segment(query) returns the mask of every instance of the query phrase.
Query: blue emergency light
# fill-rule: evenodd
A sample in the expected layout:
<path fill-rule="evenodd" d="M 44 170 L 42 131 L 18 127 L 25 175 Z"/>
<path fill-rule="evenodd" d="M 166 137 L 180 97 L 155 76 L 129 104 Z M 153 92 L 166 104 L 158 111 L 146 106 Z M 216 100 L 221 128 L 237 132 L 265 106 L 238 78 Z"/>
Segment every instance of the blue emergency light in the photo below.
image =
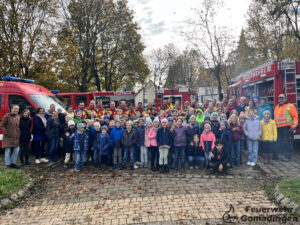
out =
<path fill-rule="evenodd" d="M 18 77 L 4 76 L 2 78 L 3 81 L 7 81 L 20 82 L 29 83 L 34 84 L 34 80 L 28 79 L 23 79 Z"/>
<path fill-rule="evenodd" d="M 51 92 L 54 94 L 57 94 L 61 91 L 57 90 L 52 90 Z"/>

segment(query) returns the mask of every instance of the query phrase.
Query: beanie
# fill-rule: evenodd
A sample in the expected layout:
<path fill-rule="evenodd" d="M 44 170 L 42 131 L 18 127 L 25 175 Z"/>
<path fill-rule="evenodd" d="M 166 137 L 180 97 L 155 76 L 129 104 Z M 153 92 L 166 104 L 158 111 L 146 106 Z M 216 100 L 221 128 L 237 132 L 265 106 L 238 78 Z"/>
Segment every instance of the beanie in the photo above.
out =
<path fill-rule="evenodd" d="M 161 123 L 168 123 L 168 120 L 165 118 L 161 120 Z"/>
<path fill-rule="evenodd" d="M 69 120 L 68 123 L 68 127 L 72 125 L 76 126 L 75 125 L 75 122 L 73 120 Z"/>
<path fill-rule="evenodd" d="M 80 130 L 82 128 L 84 128 L 84 124 L 83 123 L 79 123 L 78 125 L 77 123 L 77 129 Z"/>
<path fill-rule="evenodd" d="M 146 125 L 151 124 L 152 124 L 152 121 L 150 117 L 147 117 L 146 120 Z"/>

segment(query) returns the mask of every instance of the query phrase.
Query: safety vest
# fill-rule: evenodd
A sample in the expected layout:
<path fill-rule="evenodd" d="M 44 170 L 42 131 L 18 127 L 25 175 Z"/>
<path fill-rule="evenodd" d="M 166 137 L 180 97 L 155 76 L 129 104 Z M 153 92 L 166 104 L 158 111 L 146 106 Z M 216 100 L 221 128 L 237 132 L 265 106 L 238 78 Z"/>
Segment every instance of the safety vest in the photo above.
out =
<path fill-rule="evenodd" d="M 290 126 L 297 127 L 298 125 L 298 115 L 296 107 L 292 104 L 286 103 L 280 106 L 279 105 L 276 105 L 274 113 L 274 117 L 276 124 L 277 127 L 281 127 Z"/>

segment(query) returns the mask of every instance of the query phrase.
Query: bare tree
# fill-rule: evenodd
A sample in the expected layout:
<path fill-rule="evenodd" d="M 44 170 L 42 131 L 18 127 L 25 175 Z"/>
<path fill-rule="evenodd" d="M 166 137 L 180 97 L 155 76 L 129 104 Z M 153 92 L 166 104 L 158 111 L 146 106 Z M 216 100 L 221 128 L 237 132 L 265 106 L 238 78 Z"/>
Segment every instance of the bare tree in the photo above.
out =
<path fill-rule="evenodd" d="M 224 65 L 228 54 L 233 46 L 233 38 L 229 29 L 229 28 L 222 26 L 216 24 L 215 19 L 217 14 L 217 10 L 221 5 L 223 3 L 218 0 L 203 0 L 201 9 L 194 9 L 196 17 L 190 20 L 190 23 L 192 27 L 192 31 L 185 33 L 188 40 L 192 45 L 198 52 L 203 61 L 205 66 L 208 70 L 215 78 L 217 82 L 219 98 L 220 100 L 222 96 L 222 70 Z"/>

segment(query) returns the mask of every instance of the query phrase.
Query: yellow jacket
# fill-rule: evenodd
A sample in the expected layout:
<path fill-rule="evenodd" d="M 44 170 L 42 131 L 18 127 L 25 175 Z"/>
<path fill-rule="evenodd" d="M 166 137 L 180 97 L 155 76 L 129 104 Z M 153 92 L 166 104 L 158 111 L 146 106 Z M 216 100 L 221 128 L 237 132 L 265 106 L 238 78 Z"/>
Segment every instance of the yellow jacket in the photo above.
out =
<path fill-rule="evenodd" d="M 260 122 L 261 123 L 262 131 L 261 140 L 264 141 L 276 141 L 277 139 L 277 129 L 276 124 L 274 120 L 272 120 L 267 124 L 266 125 L 262 119 Z"/>

